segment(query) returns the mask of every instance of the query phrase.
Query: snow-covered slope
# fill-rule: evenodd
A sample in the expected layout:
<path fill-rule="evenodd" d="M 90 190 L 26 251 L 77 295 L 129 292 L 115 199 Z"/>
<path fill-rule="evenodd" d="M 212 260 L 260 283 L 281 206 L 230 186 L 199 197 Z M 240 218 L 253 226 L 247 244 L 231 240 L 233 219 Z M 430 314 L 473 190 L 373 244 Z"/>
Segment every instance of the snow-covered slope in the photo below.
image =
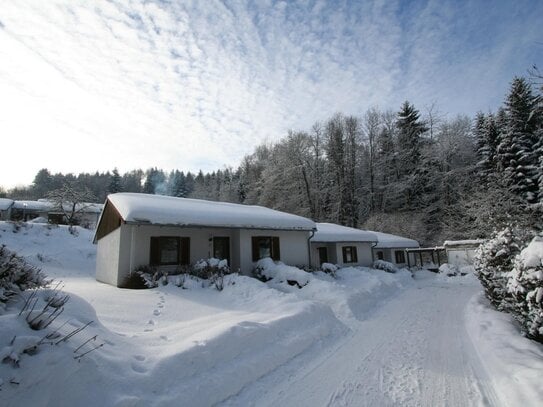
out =
<path fill-rule="evenodd" d="M 539 382 L 543 372 L 543 351 L 541 346 L 516 335 L 507 315 L 489 310 L 483 299 L 477 301 L 481 288 L 473 276 L 449 278 L 422 271 L 413 278 L 406 270 L 393 274 L 362 268 L 339 269 L 336 278 L 320 272 L 310 274 L 272 262 L 268 264 L 268 283 L 240 275 L 227 276 L 223 292 L 193 279 L 185 280 L 185 290 L 172 284 L 148 290 L 126 290 L 99 283 L 94 278 L 95 248 L 91 243 L 92 233 L 83 229 L 28 224 L 16 229 L 13 224 L 0 222 L 0 241 L 64 284 L 64 290 L 71 295 L 64 312 L 50 327 L 64 335 L 93 321 L 85 330 L 59 345 L 41 345 L 36 355 L 21 354 L 19 369 L 8 363 L 0 363 L 0 398 L 2 406 L 145 406 L 274 405 L 297 406 L 330 405 L 470 405 L 538 405 L 543 396 Z M 17 347 L 43 338 L 45 331 L 31 331 L 22 317 L 17 316 L 21 302 L 0 315 L 0 354 L 17 351 Z M 77 356 L 99 344 L 104 346 L 76 360 Z M 301 281 L 302 288 L 287 283 L 292 277 Z"/>

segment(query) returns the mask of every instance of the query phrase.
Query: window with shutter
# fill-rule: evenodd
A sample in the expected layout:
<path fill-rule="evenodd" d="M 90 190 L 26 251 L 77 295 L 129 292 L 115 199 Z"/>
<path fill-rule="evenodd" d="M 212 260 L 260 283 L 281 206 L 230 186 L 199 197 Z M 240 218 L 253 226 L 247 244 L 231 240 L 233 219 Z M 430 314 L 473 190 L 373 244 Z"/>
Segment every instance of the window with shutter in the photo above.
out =
<path fill-rule="evenodd" d="M 357 257 L 357 250 L 356 246 L 344 246 L 343 248 L 342 246 L 343 259 L 343 263 L 354 263 L 358 262 Z"/>
<path fill-rule="evenodd" d="M 151 237 L 150 242 L 150 264 L 156 266 L 167 265 L 190 264 L 190 238 L 186 237 L 166 236 L 160 236 L 158 237 Z"/>
<path fill-rule="evenodd" d="M 252 239 L 252 255 L 253 261 L 257 261 L 263 258 L 269 257 L 275 260 L 280 260 L 280 242 L 279 237 L 261 236 L 253 236 Z"/>
<path fill-rule="evenodd" d="M 395 257 L 396 263 L 405 263 L 405 253 L 402 251 L 395 251 Z"/>

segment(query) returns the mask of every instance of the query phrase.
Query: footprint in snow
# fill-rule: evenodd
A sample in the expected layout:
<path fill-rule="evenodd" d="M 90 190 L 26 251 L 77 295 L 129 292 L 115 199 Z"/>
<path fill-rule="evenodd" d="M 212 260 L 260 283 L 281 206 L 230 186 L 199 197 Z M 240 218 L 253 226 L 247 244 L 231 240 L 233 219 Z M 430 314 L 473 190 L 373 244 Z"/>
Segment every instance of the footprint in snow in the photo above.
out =
<path fill-rule="evenodd" d="M 155 316 L 159 316 L 161 314 L 160 310 L 156 309 L 155 309 L 153 313 Z"/>
<path fill-rule="evenodd" d="M 137 373 L 145 373 L 149 370 L 144 366 L 142 366 L 138 364 L 134 363 L 132 363 L 131 366 L 133 371 L 134 371 Z"/>
<path fill-rule="evenodd" d="M 135 360 L 140 361 L 140 362 L 145 360 L 147 358 L 143 355 L 135 355 L 133 356 Z"/>
<path fill-rule="evenodd" d="M 155 325 L 155 321 L 151 319 L 151 320 L 148 321 L 148 325 Z"/>

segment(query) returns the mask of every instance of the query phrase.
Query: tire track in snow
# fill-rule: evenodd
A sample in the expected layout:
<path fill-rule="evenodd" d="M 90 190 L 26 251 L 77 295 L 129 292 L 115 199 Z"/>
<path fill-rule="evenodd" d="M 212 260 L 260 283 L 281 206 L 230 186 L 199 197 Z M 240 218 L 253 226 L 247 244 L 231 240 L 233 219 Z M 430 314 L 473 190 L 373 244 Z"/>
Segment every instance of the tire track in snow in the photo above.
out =
<path fill-rule="evenodd" d="M 476 406 L 499 405 L 493 389 L 473 347 L 464 326 L 464 309 L 470 298 L 480 290 L 478 284 L 468 281 L 440 281 L 433 278 L 418 282 L 387 303 L 367 320 L 358 322 L 352 326 L 353 332 L 332 352 L 305 363 L 295 371 L 289 370 L 289 374 L 282 382 L 274 383 L 274 389 L 264 394 L 255 392 L 251 401 L 255 405 L 312 406 L 316 405 L 339 406 Z M 251 396 L 249 389 L 244 398 Z"/>

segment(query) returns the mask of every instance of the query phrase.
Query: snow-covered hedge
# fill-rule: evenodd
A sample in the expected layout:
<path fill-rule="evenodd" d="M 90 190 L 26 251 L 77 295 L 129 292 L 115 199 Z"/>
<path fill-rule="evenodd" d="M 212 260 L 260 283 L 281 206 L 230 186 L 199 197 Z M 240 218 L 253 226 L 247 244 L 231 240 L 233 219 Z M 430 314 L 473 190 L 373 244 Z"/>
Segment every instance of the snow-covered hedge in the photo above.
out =
<path fill-rule="evenodd" d="M 41 287 L 47 285 L 48 281 L 40 269 L 27 263 L 24 258 L 9 250 L 4 245 L 0 245 L 0 306 L 8 301 L 13 296 L 25 290 Z"/>
<path fill-rule="evenodd" d="M 265 258 L 258 261 L 255 268 L 254 273 L 256 277 L 264 281 L 267 281 L 278 284 L 286 284 L 300 288 L 308 284 L 311 278 L 310 274 L 295 267 L 286 265 L 279 261 L 275 262 L 270 258 Z"/>
<path fill-rule="evenodd" d="M 535 237 L 526 248 L 522 250 L 515 260 L 514 267 L 510 274 L 508 281 L 507 290 L 514 298 L 512 310 L 515 316 L 525 328 L 529 336 L 543 343 L 543 237 Z"/>
<path fill-rule="evenodd" d="M 395 264 L 382 260 L 375 260 L 373 264 L 373 268 L 376 269 L 385 271 L 391 273 L 395 273 L 399 270 L 398 269 Z"/>
<path fill-rule="evenodd" d="M 513 267 L 515 256 L 520 253 L 522 247 L 526 244 L 528 237 L 525 231 L 512 227 L 508 227 L 503 230 L 496 233 L 484 244 L 477 249 L 474 261 L 475 271 L 483 286 L 487 297 L 498 310 L 509 311 L 511 296 L 507 289 L 507 281 L 509 274 Z"/>
<path fill-rule="evenodd" d="M 543 343 L 543 236 L 534 237 L 531 242 L 527 243 L 528 232 L 512 228 L 506 228 L 478 249 L 475 261 L 476 273 L 485 289 L 485 294 L 497 309 L 509 312 L 520 322 L 529 337 Z"/>

